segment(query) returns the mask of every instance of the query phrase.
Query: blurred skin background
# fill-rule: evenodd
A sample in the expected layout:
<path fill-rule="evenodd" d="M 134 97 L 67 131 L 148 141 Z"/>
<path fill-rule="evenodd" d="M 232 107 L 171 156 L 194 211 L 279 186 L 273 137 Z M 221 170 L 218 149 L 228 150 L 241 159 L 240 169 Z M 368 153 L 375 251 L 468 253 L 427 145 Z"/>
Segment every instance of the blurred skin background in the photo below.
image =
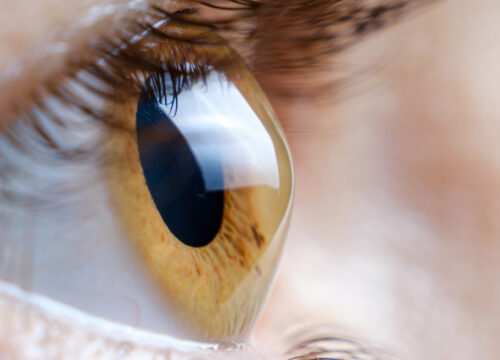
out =
<path fill-rule="evenodd" d="M 288 239 L 273 291 L 252 337 L 257 352 L 264 353 L 279 344 L 287 331 L 299 325 L 331 324 L 331 331 L 362 339 L 401 358 L 416 359 L 496 359 L 500 350 L 497 339 L 500 332 L 500 289 L 496 286 L 500 275 L 500 198 L 499 92 L 500 74 L 499 22 L 500 6 L 495 0 L 476 1 L 442 1 L 422 9 L 331 58 L 332 76 L 348 68 L 349 82 L 338 86 L 327 98 L 288 98 L 277 95 L 275 77 L 260 71 L 257 75 L 278 113 L 291 147 L 296 173 L 296 200 Z M 23 78 L 14 84 L 5 71 L 0 80 L 3 107 L 12 94 L 20 96 L 31 80 L 22 71 L 24 62 L 28 70 L 32 55 L 45 49 L 61 30 L 76 31 L 75 42 L 82 41 L 89 32 L 99 31 L 100 25 L 78 32 L 74 29 L 75 17 L 94 12 L 95 18 L 111 16 L 120 11 L 96 1 L 3 2 L 4 9 L 0 29 L 0 67 L 6 69 L 14 63 L 19 64 Z M 0 345 L 0 353 L 5 359 L 36 358 L 25 351 L 33 337 L 33 322 L 40 321 L 38 315 L 30 315 L 31 326 L 14 335 L 4 328 Z M 150 358 L 149 353 L 162 354 L 151 346 L 140 352 L 132 342 L 127 342 L 128 350 L 122 353 L 102 350 L 103 358 Z M 185 357 L 210 358 L 243 358 L 252 354 L 205 353 L 195 347 L 180 351 Z M 87 335 L 94 330 L 68 329 L 68 337 L 92 339 L 96 347 L 117 346 L 115 340 L 96 341 L 101 335 Z M 62 358 L 70 358 L 71 345 L 59 338 Z M 0 311 L 2 319 L 9 319 L 9 300 L 3 299 Z"/>

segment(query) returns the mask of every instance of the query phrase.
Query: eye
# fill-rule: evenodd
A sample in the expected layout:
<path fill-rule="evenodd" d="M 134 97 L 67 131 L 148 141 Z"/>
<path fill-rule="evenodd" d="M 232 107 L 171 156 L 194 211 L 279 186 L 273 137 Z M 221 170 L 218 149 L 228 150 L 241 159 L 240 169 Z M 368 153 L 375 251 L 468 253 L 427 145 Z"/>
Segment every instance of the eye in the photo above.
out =
<path fill-rule="evenodd" d="M 126 109 L 135 109 L 121 115 L 136 126 L 137 138 L 121 135 L 115 138 L 112 148 L 114 163 L 110 187 L 126 228 L 148 268 L 157 279 L 178 322 L 205 339 L 242 339 L 255 320 L 281 250 L 289 213 L 292 179 L 290 160 L 284 140 L 267 102 L 248 71 L 240 66 L 237 72 L 223 74 L 213 70 L 204 80 L 182 85 L 174 100 L 174 85 L 168 75 L 160 91 L 144 93 Z"/>
<path fill-rule="evenodd" d="M 91 225 L 81 226 L 80 210 L 87 203 L 82 200 L 70 210 L 61 206 L 50 215 L 33 212 L 29 217 L 37 221 L 43 217 L 45 227 L 36 226 L 37 236 L 32 242 L 11 236 L 2 241 L 2 248 L 16 251 L 18 260 L 1 266 L 0 277 L 93 315 L 154 331 L 167 331 L 170 335 L 217 341 L 242 340 L 248 335 L 264 299 L 282 249 L 291 208 L 293 177 L 290 158 L 284 138 L 270 105 L 253 77 L 237 55 L 225 45 L 183 45 L 171 40 L 169 32 L 179 32 L 172 21 L 166 27 L 149 28 L 147 35 L 128 44 L 105 50 L 98 61 L 84 66 L 65 86 L 61 86 L 34 111 L 36 125 L 28 132 L 37 146 L 46 145 L 53 151 L 73 140 L 88 147 L 97 137 L 105 145 L 94 154 L 104 155 L 105 161 L 99 168 L 97 159 L 50 168 L 54 161 L 42 165 L 50 179 L 48 186 L 54 188 L 69 180 L 54 179 L 76 166 L 78 171 L 68 175 L 72 182 L 85 175 L 90 163 L 104 180 L 100 194 L 111 217 L 118 219 L 119 231 L 100 231 L 101 227 L 113 227 L 101 210 L 91 214 Z M 112 126 L 95 131 L 81 131 L 96 124 L 96 119 L 103 119 Z M 10 131 L 14 138 L 27 137 L 24 124 Z M 182 34 L 199 36 L 202 30 L 189 26 Z M 10 275 L 14 272 L 29 271 L 28 281 Z M 35 177 L 26 183 L 28 187 L 44 178 L 37 169 Z M 78 128 L 84 135 L 68 135 Z M 26 155 L 10 157 L 15 162 Z M 107 286 L 114 291 L 113 297 L 108 294 Z M 105 201 L 110 194 L 110 205 Z"/>

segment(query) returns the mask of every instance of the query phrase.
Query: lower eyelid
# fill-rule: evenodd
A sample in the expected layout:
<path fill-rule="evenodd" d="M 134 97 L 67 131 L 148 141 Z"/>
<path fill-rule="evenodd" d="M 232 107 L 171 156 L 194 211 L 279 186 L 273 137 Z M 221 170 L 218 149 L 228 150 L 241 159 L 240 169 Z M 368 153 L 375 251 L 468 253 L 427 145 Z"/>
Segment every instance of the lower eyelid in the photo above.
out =
<path fill-rule="evenodd" d="M 127 327 L 81 313 L 42 296 L 28 293 L 0 280 L 0 317 L 2 321 L 0 328 L 0 357 L 18 359 L 84 359 L 103 360 L 116 359 L 145 360 L 154 359 L 175 360 L 208 360 L 212 359 L 225 360 L 255 360 L 270 359 L 271 357 L 262 355 L 249 345 L 241 344 L 214 344 L 180 340 Z M 342 359 L 346 356 L 365 359 L 395 359 L 394 357 L 351 337 L 343 335 L 327 324 L 321 324 L 301 326 L 295 323 L 293 328 L 285 331 L 289 335 L 282 344 L 289 348 L 281 355 L 274 354 L 273 359 L 292 359 L 303 360 L 321 357 L 328 358 Z M 275 348 L 267 350 L 274 351 L 279 350 Z M 283 336 L 279 333 L 277 339 Z"/>
<path fill-rule="evenodd" d="M 179 340 L 166 336 L 154 334 L 120 325 L 81 313 L 42 296 L 26 292 L 0 280 L 0 314 L 3 324 L 0 328 L 0 356 L 16 355 L 12 358 L 41 359 L 135 359 L 192 359 L 194 355 L 196 359 L 231 358 L 260 359 L 249 346 L 239 344 L 232 347 L 225 347 L 222 355 L 218 344 L 201 343 Z"/>

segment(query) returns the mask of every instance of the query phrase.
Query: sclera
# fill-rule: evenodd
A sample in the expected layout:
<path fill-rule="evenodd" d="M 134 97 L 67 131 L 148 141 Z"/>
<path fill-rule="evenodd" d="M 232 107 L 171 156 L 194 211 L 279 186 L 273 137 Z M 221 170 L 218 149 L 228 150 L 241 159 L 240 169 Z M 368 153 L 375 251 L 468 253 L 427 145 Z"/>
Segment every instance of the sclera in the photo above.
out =
<path fill-rule="evenodd" d="M 192 247 L 184 244 L 173 235 L 163 221 L 147 186 L 140 161 L 136 137 L 123 133 L 116 134 L 110 143 L 111 165 L 110 188 L 120 217 L 129 237 L 165 296 L 165 306 L 173 310 L 173 321 L 181 326 L 193 339 L 209 341 L 236 341 L 244 339 L 252 328 L 270 286 L 286 235 L 293 196 L 293 173 L 290 155 L 282 132 L 270 104 L 248 69 L 241 61 L 235 61 L 233 65 L 220 73 L 215 69 L 196 90 L 196 83 L 179 96 L 175 118 L 180 118 L 194 91 L 226 91 L 226 95 L 213 98 L 211 103 L 213 114 L 212 127 L 216 132 L 206 131 L 207 137 L 203 141 L 223 142 L 226 136 L 218 136 L 222 120 L 227 131 L 241 131 L 240 136 L 246 137 L 245 144 L 252 144 L 251 139 L 262 142 L 264 136 L 270 141 L 265 154 L 254 155 L 260 151 L 256 147 L 242 146 L 234 150 L 242 155 L 240 162 L 234 162 L 234 155 L 226 151 L 220 153 L 230 161 L 222 159 L 224 184 L 224 207 L 221 228 L 213 240 L 204 247 Z M 132 99 L 114 110 L 129 126 L 135 126 L 137 99 Z M 231 103 L 242 99 L 246 105 L 234 107 L 232 115 L 227 113 Z M 229 146 L 238 146 L 238 134 L 232 134 L 236 140 Z"/>

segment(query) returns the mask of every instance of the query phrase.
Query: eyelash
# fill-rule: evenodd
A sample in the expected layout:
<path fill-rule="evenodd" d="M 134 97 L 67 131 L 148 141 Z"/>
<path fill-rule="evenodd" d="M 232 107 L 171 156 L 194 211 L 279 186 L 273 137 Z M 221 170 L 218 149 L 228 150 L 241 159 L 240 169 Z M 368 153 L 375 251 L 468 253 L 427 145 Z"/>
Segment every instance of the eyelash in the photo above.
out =
<path fill-rule="evenodd" d="M 113 39 L 102 39 L 69 65 L 65 72 L 57 76 L 51 83 L 39 88 L 30 101 L 31 106 L 24 106 L 17 111 L 15 125 L 2 130 L 4 138 L 18 151 L 33 157 L 49 153 L 52 157 L 65 160 L 87 159 L 95 154 L 95 147 L 89 145 L 90 150 L 79 147 L 70 150 L 61 148 L 56 140 L 44 128 L 44 123 L 48 118 L 51 123 L 63 128 L 67 125 L 67 119 L 62 119 L 49 103 L 58 103 L 62 107 L 82 114 L 96 123 L 113 129 L 130 131 L 119 123 L 113 123 L 106 112 L 85 101 L 67 86 L 70 82 L 84 88 L 101 101 L 118 101 L 125 96 L 137 96 L 142 92 L 152 95 L 165 93 L 165 88 L 170 90 L 171 102 L 174 110 L 177 96 L 183 86 L 203 78 L 212 67 L 226 68 L 231 66 L 233 53 L 224 39 L 216 34 L 225 34 L 234 47 L 243 42 L 247 48 L 260 47 L 258 56 L 247 56 L 246 59 L 254 73 L 283 73 L 292 74 L 296 71 L 303 75 L 304 71 L 314 74 L 325 69 L 320 65 L 325 58 L 350 46 L 366 34 L 384 27 L 410 10 L 435 0 L 382 0 L 377 4 L 361 1 L 339 1 L 329 5 L 325 2 L 296 0 L 282 3 L 276 2 L 265 3 L 258 0 L 224 0 L 216 1 L 192 0 L 192 4 L 215 9 L 216 17 L 207 22 L 196 16 L 197 10 L 192 8 L 171 12 L 159 7 L 152 7 L 142 16 L 143 22 L 134 22 Z M 273 80 L 267 89 L 275 95 L 295 98 L 304 97 L 328 96 L 346 79 L 335 79 L 306 89 L 300 80 L 297 88 L 292 84 L 284 89 L 276 88 Z M 0 181 L 6 184 L 16 181 L 12 174 L 21 168 L 14 159 L 9 159 L 0 145 Z M 163 57 L 151 58 L 148 46 L 160 46 L 167 48 Z M 270 23 L 278 33 L 271 40 L 265 30 Z M 323 20 L 310 29 L 310 22 L 302 20 L 316 18 Z M 283 46 L 303 49 L 298 52 L 281 51 Z M 87 74 L 99 87 L 85 81 L 81 74 Z M 202 52 L 210 53 L 201 59 L 193 56 Z M 146 83 L 146 79 L 155 74 L 154 81 Z M 215 50 L 225 49 L 220 56 Z M 0 189 L 6 195 L 11 195 L 4 189 Z"/>
<path fill-rule="evenodd" d="M 311 68 L 311 73 L 322 69 L 317 67 L 322 58 L 347 48 L 365 34 L 383 27 L 411 9 L 433 0 L 410 1 L 406 0 L 382 0 L 375 4 L 363 1 L 339 1 L 329 5 L 322 0 L 310 1 L 295 0 L 288 4 L 272 2 L 267 4 L 257 0 L 192 0 L 192 4 L 214 9 L 218 12 L 212 21 L 206 21 L 196 17 L 197 9 L 191 8 L 171 12 L 154 5 L 143 17 L 144 21 L 132 23 L 125 31 L 117 35 L 117 40 L 102 39 L 96 42 L 101 45 L 89 48 L 87 56 L 82 56 L 71 64 L 68 71 L 51 84 L 46 85 L 42 96 L 34 94 L 32 102 L 42 109 L 40 100 L 48 95 L 65 100 L 60 91 L 61 78 L 75 78 L 76 74 L 82 71 L 91 72 L 112 88 L 121 92 L 143 90 L 144 80 L 127 77 L 124 82 L 122 75 L 128 71 L 134 72 L 155 73 L 170 72 L 172 79 L 194 76 L 202 77 L 207 69 L 199 69 L 199 75 L 166 58 L 154 62 L 143 56 L 141 49 L 135 42 L 143 37 L 155 37 L 162 41 L 207 47 L 226 46 L 226 42 L 214 33 L 223 33 L 236 41 L 264 43 L 265 49 L 280 48 L 280 43 L 284 43 L 289 48 L 294 47 L 303 49 L 300 53 L 288 51 L 278 57 L 292 57 L 288 60 L 275 65 L 272 55 L 259 64 L 250 64 L 254 71 L 262 72 L 262 66 L 279 72 L 289 72 Z M 165 33 L 158 29 L 157 24 L 162 23 L 174 23 L 181 27 L 193 27 L 201 30 L 194 36 L 184 36 L 176 32 Z M 266 31 L 268 24 L 277 23 L 274 30 L 286 33 L 286 38 L 277 38 L 270 45 Z M 114 93 L 103 94 L 107 99 L 118 96 Z M 319 23 L 312 26 L 308 19 L 318 19 Z M 99 60 L 105 62 L 110 69 L 99 66 Z M 118 71 L 118 65 L 127 67 L 127 71 Z M 67 101 L 73 106 L 78 105 L 73 101 Z M 100 93 L 95 87 L 92 91 Z M 325 87 L 317 87 L 324 91 Z"/>
<path fill-rule="evenodd" d="M 47 125 L 63 130 L 71 124 L 73 118 L 80 116 L 114 131 L 129 131 L 133 130 L 114 120 L 100 104 L 119 103 L 125 99 L 142 94 L 155 97 L 169 104 L 175 111 L 177 97 L 181 90 L 195 81 L 203 81 L 212 68 L 221 70 L 232 65 L 234 57 L 226 42 L 214 32 L 213 24 L 204 22 L 194 17 L 196 10 L 186 9 L 172 13 L 154 6 L 144 17 L 146 21 L 134 23 L 114 39 L 102 39 L 79 58 L 68 66 L 68 70 L 38 91 L 31 101 L 31 106 L 19 110 L 16 122 L 1 133 L 8 146 L 0 146 L 0 182 L 8 186 L 2 186 L 0 196 L 13 199 L 17 197 L 7 187 L 19 178 L 16 174 L 27 172 L 18 163 L 19 155 L 12 156 L 13 149 L 22 156 L 59 160 L 87 160 L 95 156 L 99 149 L 95 145 L 74 147 L 69 150 L 61 145 L 61 138 L 46 129 Z"/>

